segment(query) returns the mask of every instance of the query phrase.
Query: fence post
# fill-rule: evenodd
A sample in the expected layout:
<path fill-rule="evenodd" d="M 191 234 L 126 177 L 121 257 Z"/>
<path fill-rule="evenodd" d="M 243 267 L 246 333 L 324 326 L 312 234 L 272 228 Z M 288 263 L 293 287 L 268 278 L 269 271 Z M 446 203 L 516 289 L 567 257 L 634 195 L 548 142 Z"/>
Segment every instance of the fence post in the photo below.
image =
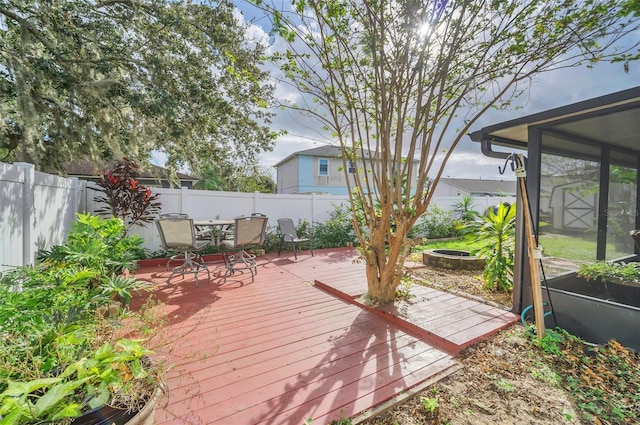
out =
<path fill-rule="evenodd" d="M 79 179 L 76 177 L 69 178 L 71 186 L 70 203 L 71 203 L 72 211 L 73 212 L 72 217 L 76 218 L 75 217 L 79 211 L 80 188 Z"/>
<path fill-rule="evenodd" d="M 311 195 L 311 220 L 310 225 L 313 225 L 316 221 L 315 215 L 317 199 L 317 195 L 314 191 Z"/>
<path fill-rule="evenodd" d="M 185 212 L 188 194 L 188 189 L 185 185 L 181 187 L 180 196 L 180 211 L 178 212 L 182 213 Z"/>
<path fill-rule="evenodd" d="M 253 209 L 252 213 L 256 213 L 259 212 L 261 213 L 258 208 L 259 204 L 259 193 L 258 191 L 254 191 L 253 194 Z"/>
<path fill-rule="evenodd" d="M 35 228 L 36 223 L 34 201 L 35 171 L 35 165 L 28 163 L 18 162 L 13 164 L 19 167 L 23 173 L 24 183 L 22 191 L 23 209 L 22 232 L 23 249 L 22 256 L 22 266 L 33 265 L 35 258 L 35 241 L 33 238 L 31 229 Z"/>

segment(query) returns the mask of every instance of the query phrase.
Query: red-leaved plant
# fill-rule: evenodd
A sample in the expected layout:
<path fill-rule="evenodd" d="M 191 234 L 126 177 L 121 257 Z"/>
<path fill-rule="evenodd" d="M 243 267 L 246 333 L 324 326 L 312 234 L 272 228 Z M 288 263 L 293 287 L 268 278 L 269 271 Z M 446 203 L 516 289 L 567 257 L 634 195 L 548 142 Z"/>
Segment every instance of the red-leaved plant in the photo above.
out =
<path fill-rule="evenodd" d="M 106 171 L 97 183 L 103 195 L 94 198 L 95 202 L 105 203 L 106 206 L 95 211 L 101 215 L 110 215 L 121 219 L 125 224 L 125 235 L 134 224 L 142 226 L 146 223 L 153 221 L 154 217 L 160 210 L 161 203 L 157 201 L 159 194 L 153 194 L 149 188 L 139 183 L 139 166 L 135 161 L 124 157 L 121 161 L 117 161 L 111 170 Z"/>

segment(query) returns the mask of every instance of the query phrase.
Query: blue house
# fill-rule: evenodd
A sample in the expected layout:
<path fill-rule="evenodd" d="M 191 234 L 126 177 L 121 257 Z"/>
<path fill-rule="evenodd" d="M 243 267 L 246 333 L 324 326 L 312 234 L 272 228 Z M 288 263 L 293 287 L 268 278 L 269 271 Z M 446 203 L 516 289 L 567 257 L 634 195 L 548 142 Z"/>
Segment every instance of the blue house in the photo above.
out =
<path fill-rule="evenodd" d="M 341 148 L 337 146 L 323 146 L 293 153 L 277 163 L 277 193 L 315 193 L 347 195 L 348 191 L 344 174 Z M 348 161 L 347 166 L 348 173 L 353 175 L 356 171 L 356 167 Z M 416 177 L 412 176 L 415 188 Z"/>

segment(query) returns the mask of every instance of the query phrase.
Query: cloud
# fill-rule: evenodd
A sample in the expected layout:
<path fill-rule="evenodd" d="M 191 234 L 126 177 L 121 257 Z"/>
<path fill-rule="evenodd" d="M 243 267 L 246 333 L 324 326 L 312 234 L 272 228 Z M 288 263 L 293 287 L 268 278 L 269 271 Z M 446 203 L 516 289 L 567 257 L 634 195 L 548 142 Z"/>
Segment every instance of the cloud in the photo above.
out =
<path fill-rule="evenodd" d="M 539 74 L 531 81 L 529 90 L 514 102 L 514 108 L 509 111 L 500 111 L 490 110 L 476 122 L 471 131 L 479 130 L 484 127 L 524 116 L 637 86 L 640 79 L 640 62 L 631 64 L 629 72 L 625 72 L 622 63 L 599 63 L 591 68 L 583 67 L 562 69 Z M 286 130 L 287 134 L 278 138 L 273 151 L 261 153 L 260 158 L 262 164 L 269 167 L 297 151 L 332 143 L 329 133 L 322 130 L 322 124 L 318 119 L 290 109 L 277 110 L 271 126 L 277 130 Z M 513 176 L 499 174 L 498 167 L 503 165 L 502 161 L 482 156 L 479 143 L 472 142 L 468 136 L 464 136 L 449 160 L 444 171 L 444 176 L 466 178 L 513 179 Z M 276 87 L 276 96 L 284 102 L 304 102 L 305 98 L 295 88 L 283 81 L 281 72 L 270 64 L 269 68 L 272 73 Z M 251 34 L 254 39 L 268 40 L 267 33 L 261 28 L 268 23 L 257 9 L 240 6 L 246 19 L 252 23 Z M 285 47 L 281 40 L 271 40 L 270 51 L 276 51 Z M 640 38 L 640 34 L 635 34 L 636 40 L 629 40 L 630 45 Z"/>

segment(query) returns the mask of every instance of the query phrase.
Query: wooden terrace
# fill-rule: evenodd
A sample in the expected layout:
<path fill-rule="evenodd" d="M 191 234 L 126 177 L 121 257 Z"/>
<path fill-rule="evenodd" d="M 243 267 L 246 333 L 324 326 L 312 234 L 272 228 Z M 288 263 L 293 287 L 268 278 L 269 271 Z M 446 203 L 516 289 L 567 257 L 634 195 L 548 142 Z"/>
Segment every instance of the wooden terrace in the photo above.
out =
<path fill-rule="evenodd" d="M 456 370 L 455 357 L 461 349 L 512 324 L 518 317 L 509 312 L 418 285 L 411 286 L 411 301 L 373 309 L 360 304 L 357 299 L 366 289 L 365 270 L 355 248 L 317 250 L 312 258 L 307 251 L 299 253 L 297 262 L 287 253 L 262 257 L 254 283 L 249 273 L 235 273 L 223 284 L 224 267 L 221 262 L 208 263 L 211 279 L 201 273 L 197 288 L 192 275 L 173 278 L 171 287 L 166 285 L 167 272 L 163 266 L 142 267 L 136 271 L 137 278 L 154 282 L 152 293 L 168 314 L 162 334 L 163 344 L 156 354 L 167 366 L 167 393 L 156 412 L 156 424 L 227 424 L 231 425 L 276 424 L 303 425 L 308 418 L 316 425 L 355 416 L 354 423 L 392 406 Z"/>

